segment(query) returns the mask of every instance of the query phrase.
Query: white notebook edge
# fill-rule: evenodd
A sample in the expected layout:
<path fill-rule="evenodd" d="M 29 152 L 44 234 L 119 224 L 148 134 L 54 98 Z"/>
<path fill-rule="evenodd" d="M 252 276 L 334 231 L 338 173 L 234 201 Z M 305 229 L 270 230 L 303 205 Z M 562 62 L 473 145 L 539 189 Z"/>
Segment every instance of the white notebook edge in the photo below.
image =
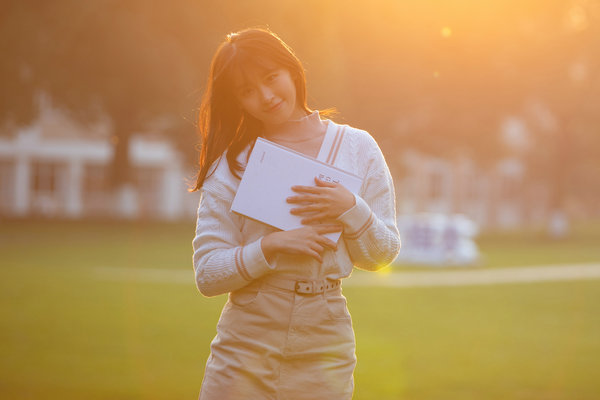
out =
<path fill-rule="evenodd" d="M 337 170 L 343 173 L 354 177 L 362 181 L 365 180 L 359 176 L 355 174 L 345 170 L 312 157 L 274 142 L 268 140 L 261 137 L 259 137 L 255 140 L 258 141 L 265 142 L 266 144 L 274 146 L 295 154 L 308 160 Z"/>

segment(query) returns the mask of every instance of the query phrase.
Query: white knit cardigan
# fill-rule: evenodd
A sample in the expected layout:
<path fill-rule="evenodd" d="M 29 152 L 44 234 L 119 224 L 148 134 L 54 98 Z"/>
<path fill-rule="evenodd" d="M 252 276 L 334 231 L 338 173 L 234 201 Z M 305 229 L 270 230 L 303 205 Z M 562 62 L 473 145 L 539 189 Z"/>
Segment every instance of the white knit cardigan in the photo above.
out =
<path fill-rule="evenodd" d="M 337 219 L 343 224 L 343 232 L 336 251 L 325 249 L 322 264 L 311 257 L 279 254 L 270 265 L 266 260 L 261 248 L 261 240 L 267 234 L 277 229 L 234 213 L 230 209 L 240 180 L 230 173 L 226 157 L 222 156 L 214 165 L 214 173 L 203 183 L 197 217 L 196 235 L 193 241 L 193 262 L 197 287 L 204 296 L 212 296 L 236 290 L 269 273 L 302 280 L 329 278 L 334 279 L 345 278 L 351 274 L 353 266 L 367 270 L 376 270 L 390 264 L 396 257 L 400 248 L 400 238 L 396 225 L 395 196 L 392 178 L 380 148 L 370 134 L 365 131 L 328 121 L 327 135 L 323 145 L 332 147 L 327 157 L 333 165 L 363 178 L 363 184 L 356 198 L 356 204 Z M 246 160 L 248 149 L 240 154 L 239 161 Z"/>

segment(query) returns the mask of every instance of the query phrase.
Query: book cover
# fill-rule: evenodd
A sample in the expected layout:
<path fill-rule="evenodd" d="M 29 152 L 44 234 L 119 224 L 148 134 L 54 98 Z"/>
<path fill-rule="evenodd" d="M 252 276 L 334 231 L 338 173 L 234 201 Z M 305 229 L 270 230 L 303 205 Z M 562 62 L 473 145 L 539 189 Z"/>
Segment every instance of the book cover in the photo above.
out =
<path fill-rule="evenodd" d="M 302 217 L 290 213 L 291 209 L 298 206 L 286 202 L 286 198 L 296 194 L 290 188 L 296 185 L 315 186 L 314 178 L 318 177 L 322 180 L 340 183 L 353 193 L 358 193 L 362 184 L 361 178 L 348 172 L 262 138 L 258 138 L 252 151 L 231 207 L 232 211 L 246 216 L 282 230 L 289 230 L 302 227 L 301 221 Z M 337 233 L 325 235 L 336 243 L 341 234 Z"/>

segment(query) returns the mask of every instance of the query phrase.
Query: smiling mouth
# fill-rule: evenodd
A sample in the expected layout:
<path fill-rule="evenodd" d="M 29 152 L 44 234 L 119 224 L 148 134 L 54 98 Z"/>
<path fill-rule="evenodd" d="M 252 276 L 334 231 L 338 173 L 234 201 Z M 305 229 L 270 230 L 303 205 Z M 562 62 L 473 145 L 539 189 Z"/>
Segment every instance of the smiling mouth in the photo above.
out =
<path fill-rule="evenodd" d="M 267 112 L 273 112 L 278 110 L 283 103 L 283 101 L 280 101 L 280 102 L 271 107 L 272 108 L 267 109 Z"/>

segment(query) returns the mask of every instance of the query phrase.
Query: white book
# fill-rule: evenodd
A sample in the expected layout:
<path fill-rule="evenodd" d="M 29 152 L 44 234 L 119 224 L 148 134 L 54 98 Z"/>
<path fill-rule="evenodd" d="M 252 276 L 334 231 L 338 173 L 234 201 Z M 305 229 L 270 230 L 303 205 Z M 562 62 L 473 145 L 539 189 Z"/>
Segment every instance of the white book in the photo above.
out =
<path fill-rule="evenodd" d="M 325 163 L 262 138 L 258 138 L 250 156 L 230 210 L 282 230 L 289 230 L 302 227 L 301 216 L 291 214 L 290 210 L 299 205 L 286 202 L 287 197 L 297 194 L 290 189 L 294 185 L 315 186 L 315 176 L 325 181 L 338 182 L 353 193 L 358 193 L 362 184 L 361 178 L 343 170 Z M 336 243 L 341 234 L 337 232 L 324 235 Z"/>

